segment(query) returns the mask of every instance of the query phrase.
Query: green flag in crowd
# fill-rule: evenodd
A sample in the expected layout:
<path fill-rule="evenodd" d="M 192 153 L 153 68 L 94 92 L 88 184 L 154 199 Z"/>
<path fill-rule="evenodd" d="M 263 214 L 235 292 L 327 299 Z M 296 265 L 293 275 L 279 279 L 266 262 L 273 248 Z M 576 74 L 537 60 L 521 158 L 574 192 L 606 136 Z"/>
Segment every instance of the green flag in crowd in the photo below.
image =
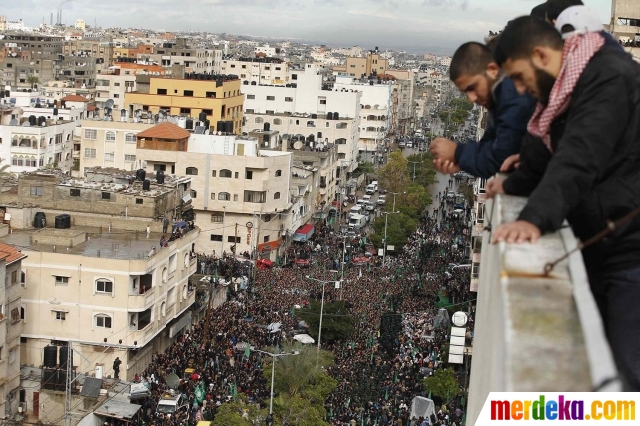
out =
<path fill-rule="evenodd" d="M 194 393 L 195 401 L 198 405 L 201 405 L 204 399 L 205 395 L 205 389 L 204 382 L 200 382 L 200 383 L 196 388 Z"/>
<path fill-rule="evenodd" d="M 248 343 L 247 341 L 247 345 L 244 352 L 244 356 L 248 358 L 250 357 L 251 350 L 249 341 Z"/>
<path fill-rule="evenodd" d="M 432 399 L 432 394 L 431 390 L 429 390 L 428 399 Z"/>

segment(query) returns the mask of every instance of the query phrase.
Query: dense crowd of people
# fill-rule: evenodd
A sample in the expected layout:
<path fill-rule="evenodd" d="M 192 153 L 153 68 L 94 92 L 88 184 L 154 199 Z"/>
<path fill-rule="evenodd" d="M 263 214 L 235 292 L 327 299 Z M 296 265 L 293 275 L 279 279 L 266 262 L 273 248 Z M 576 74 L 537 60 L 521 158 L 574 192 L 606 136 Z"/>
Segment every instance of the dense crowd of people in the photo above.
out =
<path fill-rule="evenodd" d="M 461 399 L 452 398 L 437 408 L 434 419 L 410 418 L 413 397 L 431 395 L 422 380 L 447 364 L 444 356 L 448 342 L 447 329 L 434 327 L 434 318 L 443 299 L 463 311 L 473 312 L 474 297 L 469 292 L 469 269 L 451 267 L 465 262 L 465 249 L 469 244 L 468 221 L 451 216 L 455 202 L 438 193 L 434 200 L 437 210 L 426 209 L 414 234 L 410 237 L 401 254 L 367 265 L 355 265 L 348 259 L 365 255 L 365 236 L 358 235 L 341 238 L 335 231 L 340 225 L 317 224 L 312 239 L 305 243 L 293 243 L 287 252 L 287 262 L 269 269 L 252 271 L 250 264 L 241 257 L 198 254 L 197 273 L 217 277 L 222 282 L 230 282 L 234 277 L 247 276 L 249 285 L 243 288 L 228 286 L 228 301 L 209 313 L 207 320 L 195 325 L 164 352 L 154 354 L 152 362 L 138 379 L 149 382 L 151 396 L 142 402 L 144 422 L 165 426 L 192 425 L 197 420 L 212 420 L 218 407 L 242 393 L 253 403 L 268 404 L 270 385 L 263 375 L 263 365 L 271 363 L 258 352 L 245 350 L 248 344 L 257 348 L 292 342 L 292 331 L 299 327 L 300 319 L 295 312 L 308 306 L 310 299 L 319 298 L 321 284 L 305 278 L 306 274 L 330 281 L 334 270 L 345 257 L 343 289 L 337 289 L 330 285 L 325 286 L 325 303 L 343 298 L 351 316 L 355 317 L 355 333 L 347 339 L 322 345 L 333 353 L 335 363 L 327 372 L 338 381 L 338 386 L 325 402 L 326 422 L 332 425 L 388 425 L 461 424 L 464 408 Z M 167 389 L 167 378 L 172 374 L 180 376 L 177 392 L 183 394 L 189 405 L 172 415 L 157 413 L 156 404 Z M 310 267 L 300 268 L 289 260 L 305 257 L 312 260 Z M 281 331 L 270 333 L 263 325 L 281 322 Z M 390 333 L 385 328 L 385 320 L 400 325 Z M 199 387 L 205 390 L 202 403 L 196 395 Z M 457 368 L 461 384 L 464 369 Z M 451 178 L 449 188 L 457 184 Z"/>

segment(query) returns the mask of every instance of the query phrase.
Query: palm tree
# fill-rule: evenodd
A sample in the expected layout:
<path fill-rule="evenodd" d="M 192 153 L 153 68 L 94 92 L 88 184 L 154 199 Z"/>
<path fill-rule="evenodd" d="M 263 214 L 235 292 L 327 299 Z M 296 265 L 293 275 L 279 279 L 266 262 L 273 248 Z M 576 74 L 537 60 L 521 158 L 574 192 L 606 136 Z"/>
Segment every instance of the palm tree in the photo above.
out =
<path fill-rule="evenodd" d="M 29 83 L 30 84 L 32 89 L 33 89 L 35 85 L 40 83 L 40 82 L 39 78 L 35 75 L 32 74 L 27 77 L 27 83 Z"/>

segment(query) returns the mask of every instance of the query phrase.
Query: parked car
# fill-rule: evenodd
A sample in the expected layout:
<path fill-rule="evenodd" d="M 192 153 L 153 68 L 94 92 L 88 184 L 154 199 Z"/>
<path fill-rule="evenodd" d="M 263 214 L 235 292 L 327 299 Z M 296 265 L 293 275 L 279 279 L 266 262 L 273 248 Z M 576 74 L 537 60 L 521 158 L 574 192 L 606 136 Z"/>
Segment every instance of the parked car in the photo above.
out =
<path fill-rule="evenodd" d="M 386 203 L 386 195 L 381 195 L 378 197 L 377 204 L 380 205 L 385 205 Z"/>

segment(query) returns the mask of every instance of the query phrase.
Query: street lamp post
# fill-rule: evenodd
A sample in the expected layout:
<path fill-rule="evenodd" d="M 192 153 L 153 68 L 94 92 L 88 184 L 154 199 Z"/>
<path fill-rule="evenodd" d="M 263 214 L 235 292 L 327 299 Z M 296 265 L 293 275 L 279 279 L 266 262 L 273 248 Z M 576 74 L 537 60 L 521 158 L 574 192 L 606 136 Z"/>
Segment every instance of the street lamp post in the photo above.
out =
<path fill-rule="evenodd" d="M 325 281 L 314 278 L 307 275 L 306 278 L 312 281 L 314 281 L 322 284 L 321 308 L 320 314 L 319 325 L 318 335 L 317 350 L 317 361 L 318 363 L 321 344 L 321 335 L 323 315 L 324 302 L 325 290 L 325 284 L 332 282 L 330 281 Z M 331 270 L 330 272 L 337 273 L 339 271 Z M 341 288 L 343 283 L 340 283 Z"/>
<path fill-rule="evenodd" d="M 406 194 L 406 191 L 402 192 L 391 192 L 391 195 L 392 193 L 394 197 L 393 200 L 393 206 L 392 211 L 395 212 L 395 209 L 396 195 L 401 194 Z"/>
<path fill-rule="evenodd" d="M 269 416 L 272 416 L 273 410 L 274 387 L 275 371 L 275 363 L 276 357 L 281 357 L 293 355 L 299 355 L 300 353 L 299 351 L 295 351 L 291 353 L 286 353 L 276 354 L 261 350 L 253 350 L 256 352 L 262 353 L 268 355 L 272 357 L 272 369 L 271 382 L 270 399 Z"/>
<path fill-rule="evenodd" d="M 391 212 L 382 212 L 382 214 L 385 214 L 385 228 L 384 237 L 383 258 L 383 267 L 385 264 L 386 259 L 387 243 L 387 236 L 388 216 L 390 214 L 396 214 L 400 212 L 398 211 L 393 211 Z M 395 206 L 395 197 L 394 199 L 394 208 Z"/>
<path fill-rule="evenodd" d="M 412 181 L 415 181 L 416 173 L 416 164 L 421 164 L 425 161 L 420 161 L 418 162 L 414 161 L 410 161 L 408 162 L 413 164 L 413 174 Z"/>

